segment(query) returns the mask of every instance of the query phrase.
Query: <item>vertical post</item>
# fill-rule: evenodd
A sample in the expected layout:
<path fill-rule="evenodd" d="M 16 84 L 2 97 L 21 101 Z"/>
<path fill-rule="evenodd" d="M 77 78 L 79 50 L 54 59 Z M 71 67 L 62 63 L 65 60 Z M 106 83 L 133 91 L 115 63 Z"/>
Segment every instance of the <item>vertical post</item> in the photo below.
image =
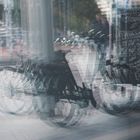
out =
<path fill-rule="evenodd" d="M 6 32 L 6 47 L 10 47 L 11 49 L 12 35 L 12 15 L 11 14 L 13 13 L 11 13 L 13 6 L 13 1 L 11 0 L 5 0 L 4 2 L 4 6 L 5 18 Z"/>
<path fill-rule="evenodd" d="M 53 11 L 52 0 L 29 0 L 27 1 L 28 9 L 27 15 L 28 13 L 28 19 L 27 17 L 28 23 L 27 28 L 29 36 L 29 46 L 32 57 L 36 57 L 44 59 L 48 63 L 54 60 L 55 58 L 55 54 L 53 48 Z M 27 9 L 23 9 L 21 12 L 21 16 L 23 12 Z M 24 22 L 23 20 L 22 22 Z"/>
<path fill-rule="evenodd" d="M 66 11 L 67 13 L 66 8 L 66 2 L 67 1 L 63 0 L 63 12 L 64 16 L 63 14 L 64 18 L 63 21 L 64 29 L 63 27 L 64 36 L 66 36 L 66 27 L 67 29 L 66 18 L 67 18 L 66 15 L 67 17 L 66 13 L 67 15 Z"/>
<path fill-rule="evenodd" d="M 112 0 L 110 2 L 110 8 L 109 6 L 110 11 L 109 16 L 109 59 L 111 59 L 112 51 L 113 48 L 112 44 L 113 46 L 112 41 L 112 2 L 113 4 Z"/>

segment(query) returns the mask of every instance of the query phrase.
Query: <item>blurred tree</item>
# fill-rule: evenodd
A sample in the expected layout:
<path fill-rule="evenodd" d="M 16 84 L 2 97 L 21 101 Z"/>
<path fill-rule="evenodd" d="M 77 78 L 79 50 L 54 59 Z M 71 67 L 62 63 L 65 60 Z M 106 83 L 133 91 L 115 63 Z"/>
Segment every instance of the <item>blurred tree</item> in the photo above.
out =
<path fill-rule="evenodd" d="M 62 31 L 71 30 L 77 32 L 85 31 L 88 30 L 89 26 L 89 24 L 93 19 L 98 11 L 99 12 L 101 11 L 98 8 L 95 0 L 54 0 L 54 26 Z"/>
<path fill-rule="evenodd" d="M 74 9 L 75 12 L 74 13 L 77 17 L 81 17 L 82 18 L 83 17 L 89 19 L 87 20 L 92 20 L 94 16 L 95 16 L 98 11 L 99 13 L 99 10 L 95 1 L 96 0 L 75 0 Z"/>

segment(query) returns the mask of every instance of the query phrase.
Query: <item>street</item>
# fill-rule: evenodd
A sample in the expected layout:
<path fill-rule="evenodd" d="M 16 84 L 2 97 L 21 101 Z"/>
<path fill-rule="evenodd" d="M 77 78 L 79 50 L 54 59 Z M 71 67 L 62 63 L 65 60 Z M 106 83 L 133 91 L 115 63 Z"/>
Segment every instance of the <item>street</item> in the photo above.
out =
<path fill-rule="evenodd" d="M 46 121 L 40 120 L 38 116 L 36 115 L 24 116 L 16 116 L 5 114 L 0 113 L 0 138 L 3 140 L 139 140 L 140 138 L 140 118 L 139 120 L 140 114 L 138 113 L 133 113 L 129 114 L 129 116 L 120 117 L 112 116 L 96 111 L 91 115 L 93 116 L 86 116 L 82 119 L 80 124 L 69 128 L 61 128 L 57 126 L 57 128 L 55 125 L 51 125 Z"/>

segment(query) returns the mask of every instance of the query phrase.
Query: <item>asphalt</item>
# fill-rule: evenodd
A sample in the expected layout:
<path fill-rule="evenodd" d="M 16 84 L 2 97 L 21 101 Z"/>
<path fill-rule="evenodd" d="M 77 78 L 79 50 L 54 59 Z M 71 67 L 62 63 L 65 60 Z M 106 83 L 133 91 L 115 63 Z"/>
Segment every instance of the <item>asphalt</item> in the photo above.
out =
<path fill-rule="evenodd" d="M 0 139 L 5 140 L 139 140 L 140 138 L 140 114 L 138 113 L 133 113 L 126 116 L 119 117 L 113 116 L 96 111 L 93 112 L 93 113 L 84 117 L 79 125 L 69 128 L 62 128 L 54 125 L 50 125 L 50 123 L 46 121 L 40 119 L 40 117 L 36 115 L 24 116 L 16 116 L 5 114 L 0 114 Z"/>

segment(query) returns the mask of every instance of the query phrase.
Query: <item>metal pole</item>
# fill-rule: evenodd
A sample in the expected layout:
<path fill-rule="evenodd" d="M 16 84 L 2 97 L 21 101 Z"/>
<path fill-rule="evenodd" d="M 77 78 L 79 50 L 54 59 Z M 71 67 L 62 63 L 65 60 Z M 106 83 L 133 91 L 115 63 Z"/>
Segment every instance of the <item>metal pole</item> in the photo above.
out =
<path fill-rule="evenodd" d="M 112 44 L 112 0 L 110 2 L 110 7 L 109 20 L 110 25 L 109 28 L 109 51 L 110 55 L 109 56 L 110 58 L 108 59 L 111 59 L 113 47 Z"/>
<path fill-rule="evenodd" d="M 6 32 L 6 47 L 10 47 L 11 49 L 12 41 L 12 12 L 11 14 L 13 6 L 13 1 L 11 0 L 5 0 L 4 3 L 5 18 L 5 22 Z"/>

